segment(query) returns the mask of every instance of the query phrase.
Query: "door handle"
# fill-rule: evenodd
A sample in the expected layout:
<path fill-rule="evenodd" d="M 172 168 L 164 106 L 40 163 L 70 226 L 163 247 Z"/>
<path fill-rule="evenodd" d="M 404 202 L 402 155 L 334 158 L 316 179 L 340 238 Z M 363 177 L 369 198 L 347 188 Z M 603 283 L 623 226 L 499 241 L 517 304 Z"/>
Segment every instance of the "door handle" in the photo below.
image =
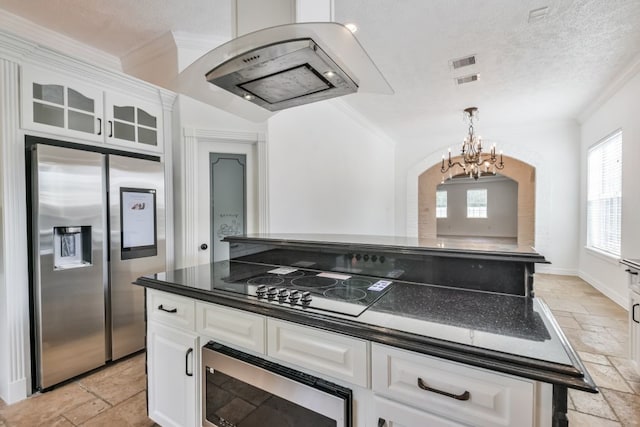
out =
<path fill-rule="evenodd" d="M 185 358 L 185 374 L 190 377 L 193 376 L 193 371 L 191 372 L 189 372 L 189 362 L 188 364 L 189 359 L 189 355 L 193 353 L 193 348 L 189 348 L 186 353 Z"/>
<path fill-rule="evenodd" d="M 640 321 L 635 318 L 636 309 L 639 305 L 640 307 L 640 303 L 637 303 L 632 306 L 632 319 L 635 323 L 639 323 L 640 325 Z"/>
<path fill-rule="evenodd" d="M 177 313 L 177 308 L 173 307 L 175 308 L 168 309 L 163 306 L 163 304 L 160 304 L 158 307 L 158 309 L 164 311 L 168 313 Z"/>
<path fill-rule="evenodd" d="M 433 392 L 439 394 L 458 400 L 465 401 L 469 400 L 470 396 L 469 392 L 465 390 L 462 394 L 457 395 L 433 388 L 427 386 L 425 382 L 421 378 L 417 378 L 417 383 L 418 387 L 426 391 Z"/>
<path fill-rule="evenodd" d="M 113 121 L 110 120 L 108 121 L 109 125 L 109 129 L 110 129 L 108 137 L 113 137 Z"/>
<path fill-rule="evenodd" d="M 99 127 L 97 135 L 101 135 L 102 133 L 102 120 L 101 118 L 97 118 L 98 124 L 98 129 Z"/>

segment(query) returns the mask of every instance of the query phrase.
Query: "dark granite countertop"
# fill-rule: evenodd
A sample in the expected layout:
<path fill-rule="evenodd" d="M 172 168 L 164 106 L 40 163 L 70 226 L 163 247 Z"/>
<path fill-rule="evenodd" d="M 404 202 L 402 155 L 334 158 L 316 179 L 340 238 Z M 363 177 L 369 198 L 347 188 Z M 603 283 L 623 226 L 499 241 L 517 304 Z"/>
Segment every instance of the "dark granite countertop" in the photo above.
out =
<path fill-rule="evenodd" d="M 280 244 L 288 246 L 297 245 L 311 245 L 315 248 L 336 246 L 345 247 L 356 246 L 360 248 L 372 248 L 376 250 L 388 250 L 405 253 L 430 254 L 438 254 L 442 256 L 469 257 L 482 257 L 488 259 L 495 259 L 539 263 L 548 263 L 548 261 L 531 246 L 503 243 L 497 243 L 473 241 L 466 239 L 440 238 L 432 239 L 397 236 L 348 235 L 334 234 L 306 234 L 272 233 L 270 234 L 252 234 L 237 236 L 227 236 L 223 241 L 232 242 L 255 242 L 260 241 L 271 244 Z"/>
<path fill-rule="evenodd" d="M 640 270 L 640 259 L 629 258 L 627 259 L 623 259 L 619 262 L 627 266 L 637 270 Z"/>
<path fill-rule="evenodd" d="M 224 290 L 224 278 L 229 277 L 230 267 L 236 261 L 225 261 L 140 277 L 134 284 L 239 309 L 347 335 L 510 374 L 587 391 L 596 391 L 595 384 L 564 336 L 546 305 L 536 298 L 499 294 L 395 281 L 389 291 L 363 313 L 356 317 L 319 311 L 311 309 L 295 308 Z"/>

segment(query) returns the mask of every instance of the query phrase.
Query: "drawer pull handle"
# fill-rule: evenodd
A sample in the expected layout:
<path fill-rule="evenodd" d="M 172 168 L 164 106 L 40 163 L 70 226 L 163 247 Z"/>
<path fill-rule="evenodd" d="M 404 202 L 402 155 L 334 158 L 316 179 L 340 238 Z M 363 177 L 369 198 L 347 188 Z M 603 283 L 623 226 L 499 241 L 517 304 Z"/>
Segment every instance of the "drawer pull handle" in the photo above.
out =
<path fill-rule="evenodd" d="M 193 372 L 189 372 L 189 355 L 193 353 L 193 348 L 189 348 L 186 353 L 185 358 L 185 374 L 190 377 L 193 376 Z"/>
<path fill-rule="evenodd" d="M 177 313 L 177 308 L 168 309 L 163 306 L 163 304 L 160 304 L 158 307 L 158 309 L 164 311 L 168 313 Z"/>
<path fill-rule="evenodd" d="M 637 275 L 639 274 L 638 271 L 636 271 L 629 269 L 627 269 L 624 271 L 632 275 Z"/>
<path fill-rule="evenodd" d="M 424 382 L 421 378 L 417 378 L 417 386 L 423 390 L 432 392 L 446 396 L 457 400 L 466 401 L 470 399 L 470 393 L 467 391 L 462 392 L 464 393 L 458 395 L 429 387 Z"/>
<path fill-rule="evenodd" d="M 635 323 L 639 323 L 640 325 L 640 321 L 636 319 L 635 315 L 636 311 L 635 309 L 639 306 L 640 306 L 640 303 L 637 303 L 632 306 L 632 319 Z"/>

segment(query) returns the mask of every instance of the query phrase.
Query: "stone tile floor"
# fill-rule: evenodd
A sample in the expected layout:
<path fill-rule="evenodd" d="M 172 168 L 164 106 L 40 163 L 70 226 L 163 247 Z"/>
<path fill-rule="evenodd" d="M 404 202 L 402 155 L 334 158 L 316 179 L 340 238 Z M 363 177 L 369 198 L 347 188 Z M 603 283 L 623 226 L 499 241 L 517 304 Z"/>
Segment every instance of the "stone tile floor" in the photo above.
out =
<path fill-rule="evenodd" d="M 535 295 L 544 300 L 550 308 L 565 334 L 581 358 L 600 390 L 598 395 L 569 389 L 569 414 L 570 425 L 583 427 L 640 426 L 640 374 L 632 367 L 628 358 L 628 312 L 582 280 L 574 276 L 564 276 L 535 274 Z"/>
<path fill-rule="evenodd" d="M 116 427 L 134 426 L 138 427 L 155 426 L 147 416 L 145 391 L 146 387 L 145 360 L 144 354 L 138 354 L 83 377 L 46 393 L 36 394 L 25 400 L 12 405 L 5 405 L 0 399 L 0 427 L 12 427 L 51 426 L 61 427 L 76 426 L 110 426 Z"/>
<path fill-rule="evenodd" d="M 541 298 L 548 304 L 562 328 L 581 358 L 600 389 L 601 393 L 595 394 L 569 390 L 569 419 L 571 425 L 583 427 L 640 426 L 640 375 L 632 368 L 628 359 L 628 324 L 627 311 L 611 301 L 585 282 L 575 276 L 564 276 L 536 274 L 535 282 L 536 296 Z M 146 413 L 144 354 L 139 354 L 79 379 L 50 392 L 36 395 L 16 404 L 7 406 L 0 399 L 0 427 L 47 426 L 154 426 L 153 422 L 147 418 Z"/>

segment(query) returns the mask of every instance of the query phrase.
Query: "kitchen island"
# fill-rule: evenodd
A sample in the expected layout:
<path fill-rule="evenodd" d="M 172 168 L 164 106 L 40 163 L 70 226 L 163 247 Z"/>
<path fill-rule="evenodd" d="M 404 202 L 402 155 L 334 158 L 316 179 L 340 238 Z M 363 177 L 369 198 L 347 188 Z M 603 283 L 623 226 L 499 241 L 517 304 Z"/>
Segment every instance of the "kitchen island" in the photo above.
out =
<path fill-rule="evenodd" d="M 422 255 L 464 259 L 466 255 L 531 262 L 539 254 L 486 251 L 470 254 L 462 249 L 380 245 L 360 241 L 336 242 L 336 237 L 321 241 L 270 236 L 229 237 L 231 260 L 142 277 L 135 283 L 147 287 L 149 416 L 162 425 L 200 425 L 211 414 L 206 401 L 208 367 L 201 365 L 201 347 L 211 340 L 260 358 L 331 381 L 353 391 L 353 426 L 403 425 L 479 425 L 494 426 L 527 425 L 535 426 L 566 425 L 567 387 L 596 393 L 594 383 L 544 303 L 534 297 L 472 288 L 435 285 L 413 280 Z M 303 280 L 311 280 L 318 289 L 313 289 Z"/>

